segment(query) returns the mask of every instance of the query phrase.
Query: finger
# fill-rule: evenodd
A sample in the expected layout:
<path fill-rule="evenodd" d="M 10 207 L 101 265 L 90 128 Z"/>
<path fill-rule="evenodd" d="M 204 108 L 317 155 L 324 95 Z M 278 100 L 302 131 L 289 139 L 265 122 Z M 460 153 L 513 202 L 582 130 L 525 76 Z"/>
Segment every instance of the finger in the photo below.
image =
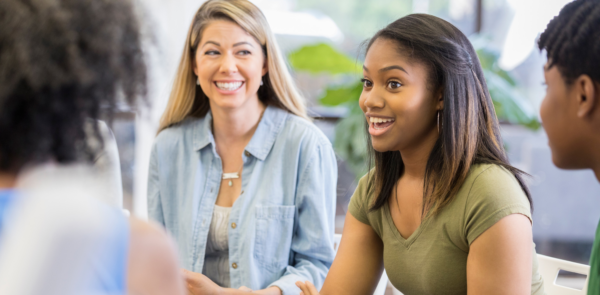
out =
<path fill-rule="evenodd" d="M 297 283 L 296 281 L 296 286 L 301 289 L 303 295 L 304 294 L 311 295 L 311 293 L 308 288 L 303 282 L 299 281 Z"/>
<path fill-rule="evenodd" d="M 318 294 L 318 292 L 316 288 L 310 281 L 307 281 L 305 282 L 308 287 L 309 291 L 310 289 L 311 294 Z"/>
<path fill-rule="evenodd" d="M 181 273 L 186 280 L 188 279 L 189 275 L 189 271 L 185 269 L 181 269 Z"/>

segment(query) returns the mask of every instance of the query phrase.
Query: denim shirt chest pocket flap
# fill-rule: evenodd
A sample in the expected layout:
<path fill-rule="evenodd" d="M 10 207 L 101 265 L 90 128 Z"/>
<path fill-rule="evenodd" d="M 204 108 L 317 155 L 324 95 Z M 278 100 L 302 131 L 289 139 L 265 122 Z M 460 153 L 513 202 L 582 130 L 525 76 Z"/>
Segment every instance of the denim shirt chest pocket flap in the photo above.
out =
<path fill-rule="evenodd" d="M 259 263 L 263 265 L 266 269 L 277 272 L 288 266 L 294 227 L 295 206 L 257 206 L 255 211 L 256 215 L 255 255 Z"/>

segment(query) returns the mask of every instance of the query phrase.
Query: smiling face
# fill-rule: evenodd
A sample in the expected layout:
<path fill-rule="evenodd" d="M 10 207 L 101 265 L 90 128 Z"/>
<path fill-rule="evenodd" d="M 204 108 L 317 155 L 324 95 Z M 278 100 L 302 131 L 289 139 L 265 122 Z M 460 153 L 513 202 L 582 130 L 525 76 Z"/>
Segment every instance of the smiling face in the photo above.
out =
<path fill-rule="evenodd" d="M 242 107 L 249 103 L 258 103 L 258 97 L 257 93 L 263 75 L 267 73 L 266 61 L 260 44 L 248 33 L 235 23 L 225 20 L 216 20 L 209 24 L 204 30 L 195 55 L 194 72 L 198 77 L 201 88 L 209 99 L 212 108 L 235 109 Z"/>
<path fill-rule="evenodd" d="M 410 59 L 401 53 L 397 42 L 386 39 L 379 38 L 372 44 L 367 53 L 363 68 L 363 90 L 359 103 L 369 125 L 369 131 L 374 149 L 379 152 L 396 151 L 421 147 L 423 143 L 435 141 L 438 135 L 437 130 L 437 111 L 443 108 L 440 91 L 428 88 L 428 69 L 420 63 Z"/>

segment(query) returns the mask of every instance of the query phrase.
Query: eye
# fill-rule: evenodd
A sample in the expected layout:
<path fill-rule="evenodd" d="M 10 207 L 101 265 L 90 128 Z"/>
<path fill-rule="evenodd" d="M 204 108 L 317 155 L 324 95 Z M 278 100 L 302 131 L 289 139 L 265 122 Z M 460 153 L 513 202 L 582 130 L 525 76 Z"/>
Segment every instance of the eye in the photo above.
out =
<path fill-rule="evenodd" d="M 397 89 L 401 87 L 403 85 L 399 82 L 395 81 L 389 81 L 388 84 L 389 88 L 392 89 Z"/>
<path fill-rule="evenodd" d="M 246 50 L 241 50 L 243 51 L 239 51 L 238 54 L 243 55 L 250 55 L 251 53 L 250 51 Z"/>
<path fill-rule="evenodd" d="M 363 83 L 363 88 L 367 88 L 372 87 L 372 82 L 364 78 L 362 80 L 361 78 L 362 85 Z"/>
<path fill-rule="evenodd" d="M 214 50 L 208 50 L 210 51 L 206 51 L 205 54 L 206 55 L 218 55 L 219 53 L 218 51 Z"/>

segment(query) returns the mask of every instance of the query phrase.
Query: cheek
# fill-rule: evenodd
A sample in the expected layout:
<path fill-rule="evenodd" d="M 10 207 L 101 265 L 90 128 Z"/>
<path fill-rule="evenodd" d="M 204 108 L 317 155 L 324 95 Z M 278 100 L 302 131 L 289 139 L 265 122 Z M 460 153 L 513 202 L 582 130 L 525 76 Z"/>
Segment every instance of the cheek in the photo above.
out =
<path fill-rule="evenodd" d="M 365 106 L 364 103 L 366 99 L 366 96 L 363 90 L 359 98 L 359 106 L 363 112 L 364 113 L 368 112 L 367 111 Z"/>
<path fill-rule="evenodd" d="M 542 101 L 540 108 L 540 117 L 543 125 L 546 125 L 547 119 L 550 118 L 549 115 L 549 103 L 550 105 L 548 94 L 548 92 Z"/>

